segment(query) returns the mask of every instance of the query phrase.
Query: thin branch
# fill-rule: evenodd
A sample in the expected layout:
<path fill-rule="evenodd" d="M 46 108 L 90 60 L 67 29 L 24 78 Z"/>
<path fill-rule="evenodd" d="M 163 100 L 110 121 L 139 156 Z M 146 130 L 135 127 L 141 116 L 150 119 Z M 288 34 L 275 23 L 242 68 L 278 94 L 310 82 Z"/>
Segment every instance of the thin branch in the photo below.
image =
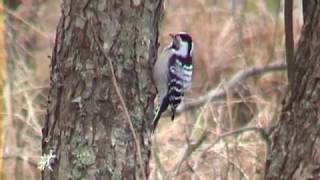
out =
<path fill-rule="evenodd" d="M 155 135 L 154 138 L 154 142 L 152 146 L 153 150 L 153 154 L 156 168 L 156 177 L 157 175 L 157 171 L 158 169 L 162 179 L 166 179 L 168 175 L 166 174 L 168 174 L 163 167 L 159 156 L 159 149 L 156 139 Z"/>
<path fill-rule="evenodd" d="M 266 141 L 265 136 L 266 138 L 266 133 L 264 129 L 262 128 L 256 127 L 252 126 L 254 127 L 245 127 L 241 128 L 228 132 L 224 133 L 220 135 L 209 145 L 202 151 L 198 157 L 198 161 L 195 163 L 194 168 L 195 170 L 204 159 L 206 153 L 218 143 L 218 142 L 226 137 L 239 134 L 242 133 L 250 131 L 255 131 L 259 133 L 262 138 L 265 140 L 268 147 L 268 141 Z"/>
<path fill-rule="evenodd" d="M 187 144 L 182 157 L 178 163 L 177 163 L 174 174 L 173 174 L 174 176 L 178 175 L 181 171 L 181 167 L 183 163 L 184 162 L 188 160 L 194 151 L 198 149 L 198 148 L 203 142 L 207 137 L 208 132 L 206 131 L 204 131 L 201 136 L 195 143 L 190 143 L 187 139 Z"/>
<path fill-rule="evenodd" d="M 244 179 L 249 180 L 249 178 L 246 174 L 244 169 L 242 169 L 240 165 L 230 159 L 222 154 L 223 153 L 218 152 L 214 152 L 221 157 L 226 159 L 227 160 L 229 164 L 233 165 L 239 172 Z"/>
<path fill-rule="evenodd" d="M 207 151 L 213 147 L 222 139 L 229 136 L 234 135 L 235 135 L 249 131 L 256 131 L 260 133 L 261 134 L 265 134 L 264 129 L 262 128 L 256 127 L 252 126 L 254 127 L 245 127 L 241 128 L 228 132 L 222 134 L 217 137 L 214 142 L 210 143 L 212 144 L 208 146 L 208 147 L 203 150 L 202 154 L 204 155 Z"/>
<path fill-rule="evenodd" d="M 286 60 L 288 67 L 287 73 L 289 85 L 290 87 L 293 82 L 293 74 L 295 69 L 294 54 L 294 48 L 293 29 L 293 0 L 285 0 L 284 3 L 284 12 L 285 32 L 285 36 L 286 56 Z"/>
<path fill-rule="evenodd" d="M 26 20 L 25 19 L 14 12 L 12 11 L 8 8 L 1 6 L 0 5 L 0 10 L 2 10 L 3 11 L 17 20 L 23 23 L 29 27 L 34 31 L 40 35 L 41 36 L 45 38 L 50 40 L 51 39 L 53 38 L 50 38 L 50 34 L 49 36 L 48 33 L 42 30 L 36 26 L 32 24 Z"/>
<path fill-rule="evenodd" d="M 259 66 L 256 66 L 250 67 L 240 71 L 234 75 L 231 79 L 222 86 L 223 88 L 218 87 L 218 88 L 211 90 L 206 94 L 198 97 L 187 102 L 183 102 L 179 108 L 178 107 L 177 112 L 181 112 L 195 108 L 204 104 L 211 101 L 216 101 L 224 99 L 226 96 L 226 91 L 229 91 L 234 89 L 240 85 L 246 79 L 250 77 L 260 75 L 268 72 L 281 71 L 285 70 L 286 68 L 286 64 L 284 63 L 276 63 L 272 64 Z"/>
<path fill-rule="evenodd" d="M 29 158 L 25 158 L 25 156 L 23 155 L 18 154 L 16 155 L 4 155 L 1 157 L 0 158 L 4 160 L 17 160 L 21 161 L 26 162 L 31 166 L 32 166 L 32 167 L 37 169 L 38 165 L 38 164 Z"/>
<path fill-rule="evenodd" d="M 267 72 L 280 71 L 286 69 L 286 64 L 282 63 L 273 64 L 262 66 L 256 66 L 245 69 L 237 73 L 226 83 L 223 86 L 208 92 L 206 95 L 201 96 L 195 100 L 191 101 L 187 104 L 184 104 L 180 107 L 179 112 L 200 106 L 207 103 L 211 101 L 216 101 L 226 97 L 228 91 L 231 91 L 240 85 L 242 81 L 252 76 L 259 75 Z M 193 144 L 187 143 L 187 146 L 180 161 L 178 163 L 175 170 L 174 175 L 178 175 L 181 171 L 181 166 L 202 143 L 207 136 L 207 132 L 204 132 L 201 137 L 197 141 L 197 142 Z M 211 148 L 218 142 L 225 137 L 228 136 L 240 133 L 247 131 L 258 131 L 262 134 L 263 129 L 255 127 L 244 127 L 246 128 L 241 128 L 221 135 L 209 146 L 203 151 L 201 156 Z"/>
<path fill-rule="evenodd" d="M 137 149 L 138 158 L 140 162 L 140 170 L 142 174 L 144 180 L 147 180 L 147 177 L 144 170 L 144 165 L 139 141 L 136 134 L 132 121 L 131 116 L 130 118 L 129 112 L 123 97 L 122 95 L 118 84 L 116 78 L 113 65 L 110 57 L 105 53 L 104 48 L 103 48 L 98 40 L 98 36 L 95 30 L 95 29 L 92 28 L 93 33 L 94 35 L 94 39 L 96 42 L 99 48 L 99 49 L 104 56 L 107 61 L 108 61 L 110 68 L 112 76 L 112 82 L 120 101 L 125 113 L 126 117 L 127 120 L 135 142 Z M 91 26 L 94 27 L 94 26 L 91 22 Z"/>

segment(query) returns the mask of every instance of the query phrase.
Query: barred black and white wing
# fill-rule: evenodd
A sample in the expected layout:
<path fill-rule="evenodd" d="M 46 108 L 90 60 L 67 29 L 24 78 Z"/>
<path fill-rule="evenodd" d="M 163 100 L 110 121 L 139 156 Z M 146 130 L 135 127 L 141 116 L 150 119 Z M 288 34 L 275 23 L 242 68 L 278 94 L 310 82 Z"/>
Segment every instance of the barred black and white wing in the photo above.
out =
<path fill-rule="evenodd" d="M 176 109 L 179 105 L 181 102 L 184 95 L 185 91 L 191 87 L 192 75 L 192 63 L 191 59 L 188 59 L 182 58 L 178 56 L 173 56 L 171 61 L 169 61 L 168 85 L 168 98 L 172 113 L 172 119 L 173 121 L 175 115 Z"/>
<path fill-rule="evenodd" d="M 174 55 L 172 55 L 169 59 L 168 64 L 168 68 L 166 81 L 167 81 L 166 95 L 162 97 L 160 95 L 160 101 L 158 109 L 156 113 L 156 115 L 153 121 L 153 130 L 157 126 L 159 119 L 161 115 L 168 107 L 169 106 L 171 107 L 172 115 L 172 120 L 174 119 L 175 115 L 176 109 L 181 102 L 184 95 L 184 93 L 187 89 L 191 87 L 192 75 L 192 63 L 191 59 L 187 59 Z"/>
<path fill-rule="evenodd" d="M 158 93 L 158 105 L 156 113 L 152 123 L 153 125 L 152 131 L 153 130 L 154 131 L 157 125 L 162 113 L 166 110 L 169 104 L 168 95 L 168 81 L 169 65 L 169 61 L 170 61 L 173 54 L 171 50 L 166 48 L 163 51 L 156 62 L 154 69 L 153 76 Z"/>

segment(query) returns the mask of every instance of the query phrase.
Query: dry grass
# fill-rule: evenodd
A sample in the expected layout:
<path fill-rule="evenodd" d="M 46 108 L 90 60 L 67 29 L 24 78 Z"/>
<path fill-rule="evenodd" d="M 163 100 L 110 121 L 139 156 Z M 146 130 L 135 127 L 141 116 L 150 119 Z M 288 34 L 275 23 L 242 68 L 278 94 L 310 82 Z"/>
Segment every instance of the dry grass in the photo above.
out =
<path fill-rule="evenodd" d="M 222 134 L 246 126 L 264 128 L 276 121 L 279 113 L 280 103 L 286 83 L 285 72 L 267 74 L 260 77 L 252 77 L 236 92 L 229 92 L 226 101 L 213 102 L 181 115 L 172 123 L 167 117 L 162 119 L 156 135 L 157 143 L 157 154 L 163 167 L 163 171 L 175 179 L 263 179 L 266 151 L 265 143 L 256 131 L 247 131 L 223 138 L 212 145 Z M 243 3 L 239 1 L 232 10 L 231 1 L 187 0 L 166 1 L 166 12 L 161 30 L 161 45 L 167 44 L 169 32 L 185 31 L 191 33 L 195 41 L 195 72 L 192 89 L 188 94 L 188 98 L 194 98 L 214 87 L 221 86 L 236 72 L 249 66 L 266 64 L 277 61 L 284 61 L 284 43 L 282 11 L 269 10 L 263 1 L 247 0 L 247 7 L 243 8 Z M 59 17 L 59 2 L 54 0 L 40 1 L 31 0 L 22 2 L 18 9 L 14 10 L 7 9 L 5 17 L 6 60 L 4 91 L 4 100 L 5 110 L 3 114 L 5 118 L 4 127 L 4 156 L 5 177 L 12 179 L 39 179 L 39 171 L 35 168 L 41 151 L 41 127 L 45 113 L 49 70 L 49 60 L 47 56 L 51 54 L 52 42 L 56 25 Z M 202 136 L 203 131 L 208 133 L 205 139 L 182 164 L 181 171 L 177 172 L 176 167 L 187 147 L 188 142 L 192 143 Z M 296 6 L 294 19 L 296 39 L 301 25 L 300 8 Z M 153 178 L 156 173 L 154 159 L 151 163 Z"/>
<path fill-rule="evenodd" d="M 266 146 L 265 142 L 256 131 L 247 131 L 222 139 L 209 149 L 206 148 L 224 133 L 246 126 L 262 128 L 267 128 L 278 119 L 281 99 L 285 90 L 286 81 L 285 72 L 280 73 L 271 73 L 258 77 L 252 77 L 236 92 L 229 92 L 226 101 L 210 103 L 198 109 L 178 117 L 173 123 L 167 118 L 162 119 L 157 136 L 158 152 L 165 172 L 170 175 L 175 174 L 178 163 L 181 159 L 182 154 L 189 139 L 197 140 L 204 131 L 210 132 L 207 138 L 193 153 L 183 166 L 187 170 L 172 178 L 175 179 L 262 179 L 264 174 L 264 166 L 266 155 Z M 248 1 L 245 10 L 240 2 L 233 11 L 230 2 L 222 1 L 215 2 L 202 0 L 195 1 L 189 0 L 177 0 L 175 1 L 167 1 L 167 7 L 162 30 L 162 38 L 167 39 L 168 32 L 185 31 L 191 33 L 194 38 L 196 46 L 196 69 L 193 81 L 193 86 L 188 98 L 194 98 L 213 87 L 222 86 L 236 72 L 249 66 L 268 64 L 274 62 L 284 61 L 284 41 L 282 11 L 269 11 L 264 1 Z M 301 22 L 298 7 L 295 11 L 295 35 L 299 34 Z M 157 169 L 153 165 L 153 170 Z"/>
<path fill-rule="evenodd" d="M 39 179 L 40 174 L 37 165 L 41 152 L 41 129 L 46 110 L 47 94 L 49 71 L 49 59 L 48 57 L 51 53 L 52 41 L 50 38 L 54 33 L 55 27 L 57 23 L 59 10 L 58 9 L 59 2 L 54 3 L 46 2 L 39 3 L 38 1 L 22 1 L 22 4 L 15 11 L 8 8 L 4 9 L 5 14 L 4 18 L 6 31 L 5 32 L 6 61 L 5 67 L 4 100 L 5 108 L 3 113 L 5 122 L 3 123 L 4 131 L 4 179 Z"/>

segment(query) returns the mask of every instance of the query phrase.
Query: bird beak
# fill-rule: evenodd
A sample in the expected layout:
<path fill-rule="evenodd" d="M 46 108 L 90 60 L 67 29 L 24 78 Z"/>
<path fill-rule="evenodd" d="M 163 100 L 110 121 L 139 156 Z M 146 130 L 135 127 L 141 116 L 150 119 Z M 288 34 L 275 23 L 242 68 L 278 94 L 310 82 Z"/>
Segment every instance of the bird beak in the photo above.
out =
<path fill-rule="evenodd" d="M 175 39 L 175 34 L 171 33 L 169 33 L 169 36 L 173 39 Z"/>
<path fill-rule="evenodd" d="M 180 46 L 175 34 L 171 33 L 169 33 L 169 35 L 172 39 L 172 42 L 174 46 L 178 49 L 180 48 Z"/>

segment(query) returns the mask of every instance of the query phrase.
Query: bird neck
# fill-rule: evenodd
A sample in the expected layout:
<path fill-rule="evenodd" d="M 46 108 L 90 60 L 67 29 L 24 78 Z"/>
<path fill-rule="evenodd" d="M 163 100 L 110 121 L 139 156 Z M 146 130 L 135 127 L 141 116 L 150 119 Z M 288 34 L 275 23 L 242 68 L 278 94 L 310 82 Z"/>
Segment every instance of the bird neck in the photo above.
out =
<path fill-rule="evenodd" d="M 187 43 L 186 42 L 182 42 L 179 48 L 179 49 L 172 48 L 173 53 L 177 55 L 178 56 L 185 58 L 187 58 L 191 56 L 192 54 L 192 44 L 191 46 Z"/>
<path fill-rule="evenodd" d="M 184 65 L 185 65 L 189 66 L 192 65 L 192 56 L 189 56 L 189 55 L 185 57 L 179 55 L 179 54 L 175 54 L 172 56 L 174 57 L 172 58 L 177 60 Z"/>

